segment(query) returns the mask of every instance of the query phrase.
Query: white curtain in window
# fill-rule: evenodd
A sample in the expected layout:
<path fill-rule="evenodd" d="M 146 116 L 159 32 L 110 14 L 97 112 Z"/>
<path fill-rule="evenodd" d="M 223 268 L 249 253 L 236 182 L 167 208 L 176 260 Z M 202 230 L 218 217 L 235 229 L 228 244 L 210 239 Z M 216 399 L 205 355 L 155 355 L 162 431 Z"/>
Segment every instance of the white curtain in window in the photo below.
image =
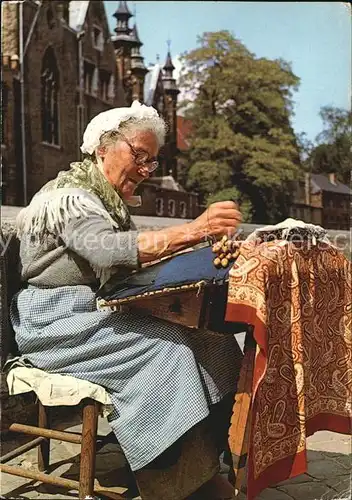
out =
<path fill-rule="evenodd" d="M 92 81 L 91 92 L 94 97 L 97 97 L 98 93 L 99 83 L 98 72 L 97 68 L 95 68 L 93 74 Z"/>
<path fill-rule="evenodd" d="M 168 201 L 168 214 L 172 217 L 174 217 L 176 213 L 176 205 L 174 200 L 172 199 Z"/>
<path fill-rule="evenodd" d="M 113 75 L 110 78 L 108 88 L 108 96 L 107 94 L 108 100 L 113 101 L 115 98 L 115 79 Z"/>
<path fill-rule="evenodd" d="M 164 203 L 162 198 L 157 198 L 156 201 L 156 215 L 159 216 L 163 216 L 164 208 Z"/>

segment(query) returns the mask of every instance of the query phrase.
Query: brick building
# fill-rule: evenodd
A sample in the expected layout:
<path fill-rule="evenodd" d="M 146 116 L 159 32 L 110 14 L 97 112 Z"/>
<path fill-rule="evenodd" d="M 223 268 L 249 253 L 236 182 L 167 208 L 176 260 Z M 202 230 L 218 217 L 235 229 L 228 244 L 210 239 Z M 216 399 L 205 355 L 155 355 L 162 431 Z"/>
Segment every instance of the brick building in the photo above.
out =
<path fill-rule="evenodd" d="M 290 216 L 308 222 L 320 225 L 326 229 L 341 230 L 350 230 L 350 207 L 352 191 L 349 187 L 338 181 L 333 173 L 328 176 L 320 174 L 309 174 L 307 173 L 303 179 L 296 183 L 296 187 L 293 197 L 293 202 L 290 208 Z"/>
<path fill-rule="evenodd" d="M 155 176 L 176 175 L 177 152 L 176 141 L 176 108 L 178 91 L 173 74 L 174 69 L 169 50 L 163 68 L 158 64 L 151 68 L 146 68 L 140 51 L 142 44 L 139 38 L 136 24 L 130 29 L 129 22 L 132 16 L 125 1 L 116 2 L 117 9 L 115 13 L 116 26 L 114 35 L 110 35 L 108 23 L 103 1 L 35 0 L 25 0 L 20 2 L 2 1 L 2 74 L 1 78 L 2 98 L 2 136 L 1 140 L 2 162 L 2 203 L 10 205 L 26 205 L 45 182 L 56 176 L 57 172 L 68 167 L 69 163 L 80 158 L 79 148 L 85 126 L 94 115 L 109 108 L 128 105 L 135 99 L 155 106 L 170 125 L 166 144 L 161 156 L 161 166 Z M 191 202 L 185 193 L 185 201 L 190 213 Z"/>

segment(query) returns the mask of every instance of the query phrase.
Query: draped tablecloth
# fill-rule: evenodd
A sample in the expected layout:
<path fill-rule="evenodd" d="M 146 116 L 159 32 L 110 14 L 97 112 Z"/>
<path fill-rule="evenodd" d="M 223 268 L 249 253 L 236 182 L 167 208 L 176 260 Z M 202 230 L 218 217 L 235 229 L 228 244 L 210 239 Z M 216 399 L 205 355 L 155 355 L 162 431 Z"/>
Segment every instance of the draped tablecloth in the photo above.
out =
<path fill-rule="evenodd" d="M 254 337 L 258 345 L 254 367 L 248 462 L 247 491 L 249 500 L 255 498 L 264 488 L 307 471 L 306 438 L 318 430 L 325 430 L 351 434 L 352 369 L 351 308 L 351 264 L 342 253 L 330 245 L 319 241 L 314 246 L 309 242 L 295 244 L 290 241 L 276 241 L 261 243 L 243 242 L 241 253 L 230 272 L 228 299 L 226 314 L 226 321 L 245 322 L 254 325 Z M 235 429 L 230 428 L 229 443 L 234 442 Z"/>

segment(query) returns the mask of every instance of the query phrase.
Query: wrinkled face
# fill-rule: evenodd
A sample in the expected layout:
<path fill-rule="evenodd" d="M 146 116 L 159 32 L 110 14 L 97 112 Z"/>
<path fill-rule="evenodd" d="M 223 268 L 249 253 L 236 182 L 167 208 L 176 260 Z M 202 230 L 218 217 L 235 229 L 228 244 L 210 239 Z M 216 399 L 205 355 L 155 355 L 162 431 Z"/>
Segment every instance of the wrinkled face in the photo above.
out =
<path fill-rule="evenodd" d="M 122 196 L 126 201 L 132 196 L 136 188 L 140 182 L 149 177 L 149 172 L 148 167 L 156 160 L 159 149 L 157 138 L 153 132 L 149 131 L 137 131 L 132 135 L 128 135 L 128 141 L 130 145 L 122 139 L 118 141 L 115 145 L 107 148 L 99 148 L 98 152 L 103 162 L 103 172 L 106 178 Z M 147 160 L 145 164 L 141 165 L 136 164 L 136 153 L 142 157 L 144 156 Z"/>

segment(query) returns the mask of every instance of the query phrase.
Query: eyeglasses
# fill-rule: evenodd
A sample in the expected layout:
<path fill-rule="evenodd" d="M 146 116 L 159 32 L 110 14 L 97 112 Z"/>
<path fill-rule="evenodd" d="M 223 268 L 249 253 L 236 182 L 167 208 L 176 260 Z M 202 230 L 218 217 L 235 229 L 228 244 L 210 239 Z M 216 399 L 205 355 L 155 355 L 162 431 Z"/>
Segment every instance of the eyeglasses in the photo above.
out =
<path fill-rule="evenodd" d="M 147 168 L 148 172 L 150 173 L 156 170 L 159 166 L 159 162 L 153 158 L 150 158 L 148 152 L 142 149 L 135 149 L 129 141 L 123 134 L 119 133 L 122 138 L 130 148 L 132 154 L 136 165 Z"/>

